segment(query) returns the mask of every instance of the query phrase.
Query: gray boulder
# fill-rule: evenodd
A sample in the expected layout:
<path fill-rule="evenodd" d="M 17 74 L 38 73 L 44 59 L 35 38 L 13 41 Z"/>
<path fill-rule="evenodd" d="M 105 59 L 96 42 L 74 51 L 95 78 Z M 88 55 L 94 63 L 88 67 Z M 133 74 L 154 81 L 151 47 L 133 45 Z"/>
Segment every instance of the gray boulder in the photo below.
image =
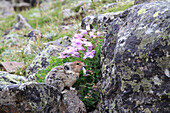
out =
<path fill-rule="evenodd" d="M 28 20 L 20 14 L 19 13 L 16 17 L 17 22 L 15 26 L 13 27 L 12 31 L 15 30 L 13 31 L 18 30 L 19 30 L 25 27 L 29 28 L 27 29 L 32 29 L 32 27 L 28 24 Z"/>
<path fill-rule="evenodd" d="M 0 71 L 0 88 L 2 88 L 6 85 L 20 84 L 23 83 L 27 82 L 27 79 L 25 77 L 17 75 L 12 74 L 8 74 L 10 73 L 4 71 Z"/>
<path fill-rule="evenodd" d="M 27 42 L 32 41 L 37 41 L 39 37 L 40 40 L 42 37 L 42 35 L 40 31 L 36 29 L 35 29 L 31 31 L 30 31 L 27 36 Z"/>
<path fill-rule="evenodd" d="M 137 5 L 135 4 L 140 4 L 146 2 L 157 1 L 161 1 L 159 0 L 135 0 L 134 4 Z"/>
<path fill-rule="evenodd" d="M 11 34 L 10 34 L 3 37 L 2 42 L 4 44 L 8 45 L 9 47 L 16 46 L 20 46 L 22 42 L 19 40 L 19 35 L 15 33 Z"/>
<path fill-rule="evenodd" d="M 77 95 L 76 91 L 72 91 L 68 90 L 62 95 L 58 90 L 58 89 L 50 85 L 42 83 L 30 82 L 24 77 L 22 76 L 10 74 L 7 72 L 0 71 L 0 113 L 8 113 L 12 112 L 13 113 L 81 113 L 86 113 L 85 105 L 84 104 L 79 98 Z"/>
<path fill-rule="evenodd" d="M 71 45 L 71 39 L 73 39 L 67 36 L 65 36 L 63 37 L 58 39 L 54 41 L 51 41 L 47 43 L 43 43 L 43 46 L 48 47 L 50 45 L 61 46 L 59 47 L 65 48 Z"/>
<path fill-rule="evenodd" d="M 85 29 L 89 30 L 94 28 L 95 27 L 99 28 L 104 30 L 104 32 L 107 32 L 108 28 L 109 28 L 110 24 L 115 18 L 115 17 L 119 16 L 122 12 L 118 12 L 114 13 L 115 12 L 111 13 L 108 13 L 96 15 L 91 15 L 86 17 L 82 19 L 81 23 L 81 27 L 84 29 Z"/>
<path fill-rule="evenodd" d="M 3 36 L 4 36 L 12 32 L 23 29 L 23 28 L 27 28 L 31 30 L 33 28 L 28 24 L 28 20 L 25 18 L 20 14 L 19 13 L 16 17 L 16 19 L 17 23 L 13 26 L 11 30 L 5 32 Z"/>
<path fill-rule="evenodd" d="M 29 82 L 21 84 L 19 84 L 7 85 L 3 87 L 0 87 L 0 113 L 8 113 L 12 112 L 19 113 L 35 113 L 39 112 L 44 113 L 58 113 L 60 106 L 60 99 L 61 97 L 57 89 L 53 87 L 46 84 L 41 84 Z"/>
<path fill-rule="evenodd" d="M 41 52 L 33 59 L 32 63 L 28 66 L 26 70 L 26 74 L 29 80 L 32 81 L 36 80 L 36 76 L 35 75 L 38 71 L 39 70 L 45 69 L 49 64 L 50 61 L 52 56 L 58 56 L 59 54 L 60 51 L 61 53 L 61 48 L 57 46 L 51 45 L 50 46 Z"/>
<path fill-rule="evenodd" d="M 6 17 L 11 16 L 14 11 L 13 7 L 11 3 L 7 1 L 0 1 L 0 17 Z"/>
<path fill-rule="evenodd" d="M 156 1 L 158 2 L 153 2 L 141 4 L 132 7 L 126 10 L 118 17 L 114 19 L 108 32 L 107 36 L 105 37 L 101 51 L 102 78 L 101 85 L 101 102 L 98 107 L 98 111 L 105 113 L 107 112 L 112 113 L 144 113 L 142 112 L 151 113 L 168 113 L 170 110 L 170 98 L 169 94 L 170 90 L 170 77 L 169 73 L 170 65 L 169 60 L 170 62 L 170 42 L 169 38 L 170 34 L 170 3 L 163 1 Z"/>
<path fill-rule="evenodd" d="M 101 11 L 109 9 L 114 7 L 117 6 L 117 3 L 109 3 L 111 4 L 104 5 L 102 9 L 101 10 Z"/>
<path fill-rule="evenodd" d="M 67 91 L 64 95 L 63 93 L 62 105 L 61 103 L 61 109 L 60 109 L 62 113 L 64 112 L 67 113 L 86 113 L 87 112 L 84 104 L 79 98 L 75 92 L 76 91 L 64 90 Z"/>

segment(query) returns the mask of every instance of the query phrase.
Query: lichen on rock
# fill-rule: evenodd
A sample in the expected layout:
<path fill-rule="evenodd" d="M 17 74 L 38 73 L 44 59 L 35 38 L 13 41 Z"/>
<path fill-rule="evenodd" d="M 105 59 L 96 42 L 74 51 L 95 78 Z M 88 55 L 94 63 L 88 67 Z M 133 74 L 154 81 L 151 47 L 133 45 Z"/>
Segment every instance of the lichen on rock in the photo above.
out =
<path fill-rule="evenodd" d="M 103 79 L 101 82 L 101 86 L 102 92 L 101 94 L 102 100 L 98 108 L 100 112 L 159 112 L 166 112 L 170 111 L 169 101 L 170 97 L 169 98 L 168 92 L 170 92 L 170 88 L 169 73 L 170 66 L 169 62 L 170 58 L 169 56 L 170 50 L 169 46 L 170 26 L 170 22 L 169 18 L 170 14 L 170 7 L 169 2 L 163 1 L 156 1 L 158 2 L 153 2 L 141 4 L 132 7 L 126 10 L 118 17 L 114 19 L 106 37 L 104 40 L 103 45 L 101 51 L 101 55 L 102 75 Z"/>
<path fill-rule="evenodd" d="M 16 113 L 24 113 L 26 112 L 35 113 L 39 112 L 44 113 L 53 112 L 57 113 L 59 111 L 60 107 L 60 100 L 61 96 L 57 89 L 54 87 L 50 86 L 46 84 L 43 84 L 31 82 L 25 82 L 27 83 L 6 85 L 2 87 L 0 87 L 0 112 L 7 113 L 11 112 L 12 111 Z"/>

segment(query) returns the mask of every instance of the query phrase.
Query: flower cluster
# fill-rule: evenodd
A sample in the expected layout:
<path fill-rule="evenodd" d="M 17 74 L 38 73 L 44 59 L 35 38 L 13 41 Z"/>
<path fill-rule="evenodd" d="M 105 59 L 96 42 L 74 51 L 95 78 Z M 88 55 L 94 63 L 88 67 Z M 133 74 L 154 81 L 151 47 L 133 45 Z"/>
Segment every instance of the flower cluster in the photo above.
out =
<path fill-rule="evenodd" d="M 67 58 L 72 57 L 81 58 L 79 59 L 83 58 L 84 60 L 88 58 L 93 58 L 95 55 L 96 51 L 92 49 L 94 48 L 92 43 L 88 40 L 94 41 L 93 40 L 97 39 L 95 38 L 100 36 L 100 32 L 93 29 L 92 31 L 89 31 L 81 29 L 78 31 L 80 32 L 79 34 L 75 34 L 72 40 L 70 41 L 72 42 L 71 46 L 67 47 L 62 53 L 61 51 L 59 58 Z M 83 68 L 83 71 L 84 75 L 82 76 L 87 76 L 86 72 L 87 72 L 85 68 Z"/>
<path fill-rule="evenodd" d="M 100 32 L 95 33 L 98 34 L 96 35 L 94 34 L 95 32 L 95 30 L 92 30 L 92 31 L 88 33 L 88 32 L 89 31 L 80 29 L 79 31 L 81 32 L 79 34 L 75 34 L 73 40 L 72 38 L 72 42 L 71 46 L 67 47 L 62 53 L 61 51 L 59 58 L 77 57 L 80 57 L 80 53 L 81 54 L 85 55 L 83 57 L 83 59 L 89 58 L 93 58 L 95 56 L 95 52 L 97 51 L 91 49 L 93 49 L 93 44 L 85 38 L 83 37 L 92 38 L 94 39 L 100 35 Z"/>

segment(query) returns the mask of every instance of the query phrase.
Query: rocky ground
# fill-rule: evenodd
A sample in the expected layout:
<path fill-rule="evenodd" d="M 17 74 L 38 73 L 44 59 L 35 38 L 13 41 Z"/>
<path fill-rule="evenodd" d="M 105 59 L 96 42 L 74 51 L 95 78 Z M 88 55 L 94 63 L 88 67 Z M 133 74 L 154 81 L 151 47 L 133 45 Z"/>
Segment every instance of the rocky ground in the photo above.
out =
<path fill-rule="evenodd" d="M 133 1 L 129 0 L 125 2 L 108 0 L 88 0 L 84 1 L 76 0 L 48 0 L 36 2 L 34 0 L 30 1 L 25 0 L 22 2 L 18 2 L 14 3 L 10 1 L 0 0 L 0 62 L 23 62 L 25 65 L 13 73 L 9 73 L 4 69 L 2 64 L 0 68 L 0 112 L 7 113 L 12 111 L 16 113 L 25 112 L 42 112 L 46 113 L 53 112 L 70 112 L 68 113 L 92 112 L 96 113 L 101 112 L 105 113 L 120 112 L 147 112 L 145 113 L 154 112 L 165 113 L 170 111 L 169 96 L 170 87 L 169 74 L 170 65 L 169 62 L 169 49 L 170 23 L 169 19 L 170 13 L 170 3 L 168 1 L 139 0 Z M 100 77 L 95 76 L 94 82 L 92 86 L 88 85 L 82 87 L 80 82 L 89 80 L 89 78 L 85 79 L 82 76 L 75 86 L 77 91 L 68 90 L 64 94 L 58 91 L 57 88 L 43 82 L 43 80 L 38 80 L 38 76 L 45 76 L 53 67 L 50 62 L 57 62 L 56 65 L 61 64 L 59 59 L 55 61 L 54 57 L 58 57 L 61 51 L 65 50 L 70 45 L 74 35 L 80 30 L 78 29 L 84 29 L 88 30 L 95 29 L 102 33 L 103 38 L 96 42 L 99 49 L 101 49 L 101 52 L 97 61 L 99 73 Z M 81 88 L 85 87 L 95 88 L 99 91 L 92 96 L 92 93 L 90 89 L 83 98 L 82 95 Z M 96 70 L 92 67 L 92 76 Z M 48 71 L 46 72 L 40 72 L 40 70 Z M 103 43 L 99 44 L 101 40 Z M 90 96 L 92 97 L 90 101 Z"/>

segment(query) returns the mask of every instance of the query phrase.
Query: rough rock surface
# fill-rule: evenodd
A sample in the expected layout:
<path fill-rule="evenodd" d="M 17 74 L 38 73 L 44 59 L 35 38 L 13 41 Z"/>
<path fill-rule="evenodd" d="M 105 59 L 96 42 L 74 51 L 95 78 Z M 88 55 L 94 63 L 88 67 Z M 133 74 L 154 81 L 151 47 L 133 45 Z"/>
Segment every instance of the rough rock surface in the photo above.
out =
<path fill-rule="evenodd" d="M 48 66 L 52 56 L 58 56 L 59 52 L 61 52 L 61 48 L 57 46 L 51 45 L 49 47 L 41 52 L 33 59 L 32 63 L 28 66 L 26 70 L 26 74 L 29 80 L 31 81 L 36 80 L 36 76 L 34 75 L 38 72 L 39 68 L 40 70 L 43 69 L 44 69 Z"/>
<path fill-rule="evenodd" d="M 104 41 L 102 46 L 101 53 L 102 75 L 103 79 L 101 82 L 101 102 L 98 109 L 99 111 L 104 113 L 108 112 L 113 113 L 144 113 L 142 112 L 151 113 L 168 113 L 170 110 L 170 77 L 169 73 L 170 65 L 169 60 L 170 62 L 170 42 L 169 38 L 170 34 L 170 3 L 163 1 L 156 1 L 137 5 L 130 8 L 125 11 L 118 17 L 112 22 L 111 27 Z"/>
<path fill-rule="evenodd" d="M 24 28 L 32 29 L 32 27 L 28 24 L 28 20 L 25 18 L 20 14 L 19 13 L 16 17 L 17 22 L 13 27 L 12 29 L 4 33 L 6 34 L 2 35 L 4 36 L 10 33 L 11 32 L 12 32 L 23 29 Z"/>
<path fill-rule="evenodd" d="M 86 113 L 86 109 L 84 104 L 79 98 L 77 95 L 76 93 L 75 95 L 75 91 L 73 91 L 67 90 L 67 91 L 63 96 L 61 107 L 62 107 L 61 110 L 61 112 L 70 113 Z"/>
<path fill-rule="evenodd" d="M 28 81 L 25 77 L 17 75 L 10 74 L 7 72 L 0 71 L 0 113 L 85 113 L 86 111 L 84 103 L 80 100 L 76 93 L 76 91 L 72 91 L 68 90 L 62 96 L 61 92 L 59 92 L 57 88 L 47 84 L 32 82 L 28 82 Z"/>
<path fill-rule="evenodd" d="M 3 37 L 2 42 L 3 43 L 9 46 L 9 47 L 16 46 L 20 46 L 20 43 L 22 43 L 19 39 L 19 35 L 15 33 L 14 34 L 10 34 Z"/>
<path fill-rule="evenodd" d="M 134 4 L 140 4 L 146 2 L 157 1 L 161 1 L 159 0 L 135 0 Z"/>
<path fill-rule="evenodd" d="M 13 28 L 12 31 L 15 30 L 13 31 L 18 30 L 19 30 L 25 27 L 29 28 L 27 29 L 32 29 L 32 27 L 28 24 L 28 20 L 25 18 L 20 14 L 19 13 L 16 17 L 17 23 Z"/>
<path fill-rule="evenodd" d="M 12 15 L 12 13 L 14 10 L 11 3 L 7 1 L 0 1 L 0 17 L 7 17 Z"/>
<path fill-rule="evenodd" d="M 23 49 L 23 54 L 29 55 L 32 54 L 36 54 L 40 52 L 42 50 L 44 49 L 42 47 L 36 48 L 36 51 L 35 48 L 35 44 L 41 40 L 42 37 L 43 39 L 43 36 L 39 30 L 33 29 L 35 30 L 30 31 L 27 36 L 27 44 Z"/>
<path fill-rule="evenodd" d="M 37 41 L 38 38 L 42 38 L 42 35 L 40 31 L 36 29 L 32 30 L 32 31 L 28 33 L 27 38 L 27 42 L 31 41 L 29 40 L 33 41 Z"/>
<path fill-rule="evenodd" d="M 29 82 L 21 84 L 19 84 L 5 85 L 4 87 L 0 87 L 0 113 L 56 113 L 59 111 L 60 101 L 61 96 L 57 89 L 53 87 L 46 84 L 41 84 Z"/>
<path fill-rule="evenodd" d="M 118 3 L 109 3 L 111 4 L 104 5 L 102 9 L 101 8 L 102 12 L 104 10 L 108 10 L 106 9 L 112 8 L 118 5 L 116 4 Z"/>
<path fill-rule="evenodd" d="M 54 45 L 59 46 L 63 48 L 65 48 L 71 45 L 71 39 L 73 39 L 67 36 L 64 36 L 64 37 L 57 39 L 57 40 L 46 43 L 43 43 L 43 46 L 48 47 L 50 45 Z"/>
<path fill-rule="evenodd" d="M 96 26 L 97 28 L 101 27 L 99 28 L 105 30 L 106 33 L 108 29 L 108 26 L 109 28 L 111 22 L 115 19 L 115 17 L 119 16 L 122 12 L 117 12 L 115 13 L 108 13 L 96 15 L 91 15 L 86 17 L 82 19 L 81 26 L 83 29 L 87 29 L 88 30 L 92 29 Z"/>
<path fill-rule="evenodd" d="M 64 17 L 64 18 L 68 18 L 74 16 L 75 16 L 75 14 L 72 10 L 71 12 L 71 9 L 64 9 L 62 12 L 62 13 Z"/>
<path fill-rule="evenodd" d="M 7 72 L 3 71 L 0 71 L 0 88 L 3 88 L 5 84 L 6 85 L 19 84 L 26 82 L 27 82 L 27 79 L 25 77 L 17 75 L 11 74 Z"/>

